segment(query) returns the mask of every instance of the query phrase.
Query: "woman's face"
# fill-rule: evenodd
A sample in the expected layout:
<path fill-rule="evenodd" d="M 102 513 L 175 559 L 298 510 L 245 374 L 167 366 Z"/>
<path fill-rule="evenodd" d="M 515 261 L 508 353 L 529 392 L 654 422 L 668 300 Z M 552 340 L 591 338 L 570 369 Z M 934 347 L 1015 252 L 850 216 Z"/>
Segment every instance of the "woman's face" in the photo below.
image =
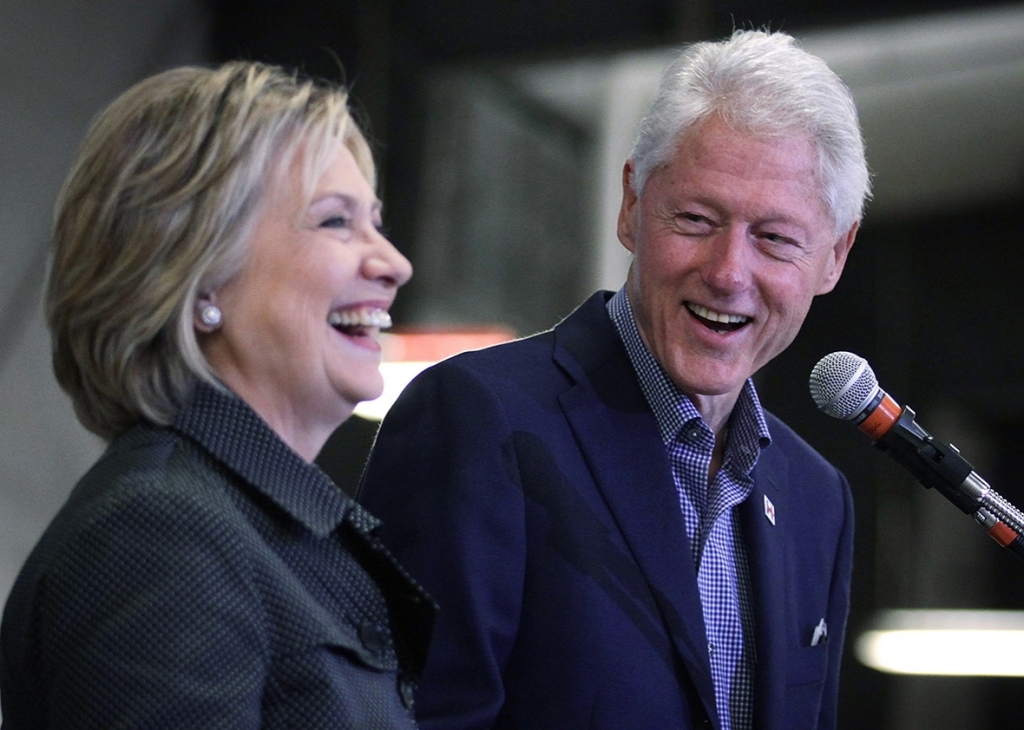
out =
<path fill-rule="evenodd" d="M 283 173 L 279 184 L 269 185 L 250 236 L 248 257 L 241 271 L 208 298 L 222 310 L 223 322 L 219 328 L 199 338 L 204 353 L 218 376 L 268 422 L 277 434 L 307 461 L 314 458 L 332 431 L 351 414 L 357 402 L 378 397 L 384 385 L 379 370 L 381 349 L 376 337 L 391 321 L 387 314 L 398 288 L 411 277 L 412 266 L 381 233 L 381 205 L 350 151 L 343 146 L 316 184 L 310 201 L 303 198 L 301 153 Z"/>

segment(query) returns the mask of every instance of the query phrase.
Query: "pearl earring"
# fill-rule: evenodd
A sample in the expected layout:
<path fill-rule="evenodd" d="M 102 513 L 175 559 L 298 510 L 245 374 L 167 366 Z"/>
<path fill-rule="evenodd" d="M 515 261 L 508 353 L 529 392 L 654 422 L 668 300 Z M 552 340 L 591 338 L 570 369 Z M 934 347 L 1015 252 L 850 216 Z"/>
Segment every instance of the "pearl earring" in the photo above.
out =
<path fill-rule="evenodd" d="M 219 327 L 222 321 L 222 311 L 215 305 L 211 304 L 203 305 L 200 311 L 200 319 L 203 324 L 211 329 L 215 329 Z"/>

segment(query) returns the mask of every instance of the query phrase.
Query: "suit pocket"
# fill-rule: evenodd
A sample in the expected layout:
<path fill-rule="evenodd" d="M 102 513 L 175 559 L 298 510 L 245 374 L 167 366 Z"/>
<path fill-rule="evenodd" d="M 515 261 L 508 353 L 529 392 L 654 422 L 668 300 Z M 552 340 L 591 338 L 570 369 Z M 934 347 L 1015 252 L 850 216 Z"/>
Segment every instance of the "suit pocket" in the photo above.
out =
<path fill-rule="evenodd" d="M 786 684 L 790 687 L 794 687 L 823 682 L 827 673 L 829 644 L 825 642 L 815 646 L 803 647 L 797 650 L 789 652 L 786 675 Z"/>
<path fill-rule="evenodd" d="M 345 632 L 339 632 L 331 637 L 319 636 L 311 643 L 296 644 L 294 653 L 279 658 L 275 661 L 264 690 L 263 705 L 263 725 L 281 727 L 395 728 L 412 726 L 409 714 L 403 702 L 407 692 L 411 692 L 399 677 L 393 651 L 389 648 L 379 652 L 365 646 L 362 640 Z"/>
<path fill-rule="evenodd" d="M 818 723 L 828 664 L 828 643 L 811 646 L 789 651 L 786 676 L 785 707 L 780 727 L 791 728 L 815 728 Z"/>
<path fill-rule="evenodd" d="M 396 671 L 398 664 L 390 631 L 385 623 L 363 616 L 333 616 L 325 612 L 315 612 L 305 616 L 278 632 L 281 640 L 276 652 L 281 661 L 301 661 L 303 657 L 320 657 L 315 661 L 331 661 L 330 657 L 348 664 L 382 672 Z"/>
<path fill-rule="evenodd" d="M 382 624 L 370 621 L 365 621 L 356 625 L 347 625 L 322 637 L 317 646 L 310 646 L 310 650 L 324 649 L 331 654 L 344 656 L 353 664 L 380 671 L 395 671 L 398 666 L 391 635 L 388 629 Z"/>

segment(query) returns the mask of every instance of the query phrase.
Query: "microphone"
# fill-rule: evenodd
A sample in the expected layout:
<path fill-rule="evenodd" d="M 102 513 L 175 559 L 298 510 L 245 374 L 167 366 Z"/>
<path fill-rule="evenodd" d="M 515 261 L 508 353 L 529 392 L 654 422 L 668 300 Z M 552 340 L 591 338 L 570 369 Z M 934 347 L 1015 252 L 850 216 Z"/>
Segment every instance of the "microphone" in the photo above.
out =
<path fill-rule="evenodd" d="M 902 407 L 879 386 L 875 374 L 865 359 L 848 352 L 834 352 L 821 359 L 812 370 L 809 383 L 811 395 L 820 410 L 833 417 L 849 421 L 871 438 L 877 448 L 888 453 L 903 466 L 926 488 L 933 488 L 951 501 L 963 512 L 974 517 L 999 544 L 1024 559 L 1024 514 L 998 494 L 991 487 L 960 454 L 956 447 L 939 441 L 917 424 L 915 411 L 908 407 Z"/>

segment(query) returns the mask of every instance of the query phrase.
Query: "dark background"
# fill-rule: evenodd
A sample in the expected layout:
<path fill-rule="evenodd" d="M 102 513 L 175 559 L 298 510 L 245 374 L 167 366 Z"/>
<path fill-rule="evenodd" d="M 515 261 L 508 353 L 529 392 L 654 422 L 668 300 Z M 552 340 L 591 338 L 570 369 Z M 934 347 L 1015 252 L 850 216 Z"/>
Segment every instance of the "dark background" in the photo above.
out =
<path fill-rule="evenodd" d="M 816 303 L 796 343 L 762 372 L 757 381 L 765 405 L 792 425 L 847 474 L 854 488 L 858 519 L 857 550 L 850 638 L 869 625 L 876 609 L 891 607 L 967 607 L 1018 608 L 1024 605 L 1023 565 L 992 543 L 939 495 L 927 493 L 873 449 L 859 433 L 816 412 L 807 392 L 807 375 L 820 356 L 834 350 L 851 350 L 869 358 L 883 385 L 902 405 L 913 405 L 923 426 L 947 440 L 939 425 L 952 423 L 951 433 L 976 433 L 985 445 L 985 477 L 1012 503 L 1024 502 L 1019 476 L 1024 460 L 1019 444 L 1024 431 L 1024 352 L 1019 341 L 1024 322 L 1018 301 L 1022 282 L 1021 186 L 1006 198 L 942 210 L 872 219 L 870 208 L 840 287 Z M 214 50 L 219 59 L 242 57 L 282 63 L 324 77 L 347 80 L 377 150 L 390 236 L 416 264 L 415 229 L 421 199 L 426 80 L 433 71 L 453 64 L 553 59 L 618 50 L 653 48 L 726 35 L 735 27 L 768 26 L 793 33 L 950 10 L 977 8 L 981 2 L 868 0 L 845 4 L 803 0 L 680 3 L 661 0 L 435 1 L 209 0 L 214 17 Z M 1021 681 L 891 677 L 863 667 L 847 652 L 840 706 L 843 729 L 893 727 L 894 708 L 908 697 L 936 698 L 916 705 L 920 726 L 943 727 L 943 698 L 974 697 L 976 728 L 1011 726 Z M 338 432 L 320 462 L 348 489 L 352 489 L 376 425 L 355 419 Z M 962 530 L 982 562 L 960 559 L 935 529 L 935 518 L 944 530 Z"/>

